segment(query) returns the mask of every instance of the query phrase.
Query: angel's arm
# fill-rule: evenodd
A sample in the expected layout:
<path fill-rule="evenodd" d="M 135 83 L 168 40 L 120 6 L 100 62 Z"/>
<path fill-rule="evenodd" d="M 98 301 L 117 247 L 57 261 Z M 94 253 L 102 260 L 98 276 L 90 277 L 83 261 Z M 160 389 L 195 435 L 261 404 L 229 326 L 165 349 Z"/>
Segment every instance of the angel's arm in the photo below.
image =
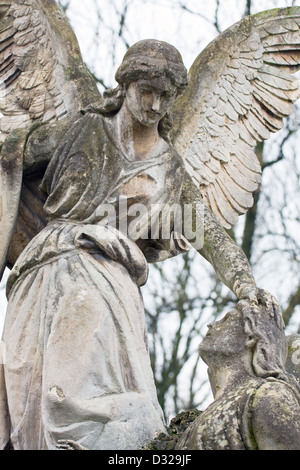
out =
<path fill-rule="evenodd" d="M 191 181 L 187 180 L 183 186 L 182 197 L 182 202 L 183 208 L 193 205 L 193 234 L 197 229 L 196 241 L 189 241 L 197 250 L 213 267 L 219 279 L 236 295 L 238 299 L 247 299 L 251 301 L 257 301 L 258 292 L 249 262 L 243 251 L 227 233 L 218 221 L 206 203 L 199 196 L 199 194 Z M 202 239 L 202 245 L 199 249 L 199 239 Z"/>
<path fill-rule="evenodd" d="M 249 298 L 247 299 L 256 301 L 257 291 L 256 285 L 249 262 L 243 251 L 227 233 L 216 219 L 206 204 L 203 208 L 204 220 L 204 233 L 203 248 L 198 251 L 214 268 L 217 275 L 222 282 L 240 299 Z"/>

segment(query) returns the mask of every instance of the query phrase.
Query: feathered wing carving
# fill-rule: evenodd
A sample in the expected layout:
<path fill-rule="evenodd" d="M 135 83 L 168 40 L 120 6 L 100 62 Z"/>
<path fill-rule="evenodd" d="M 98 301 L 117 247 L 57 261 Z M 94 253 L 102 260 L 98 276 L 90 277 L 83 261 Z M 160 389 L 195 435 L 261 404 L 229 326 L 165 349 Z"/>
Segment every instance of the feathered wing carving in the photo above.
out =
<path fill-rule="evenodd" d="M 40 178 L 22 181 L 22 144 L 26 139 L 26 129 L 33 123 L 52 123 L 66 117 L 72 116 L 91 103 L 99 101 L 101 97 L 95 81 L 84 65 L 76 38 L 63 12 L 55 0 L 0 0 L 0 111 L 2 115 L 0 122 L 0 142 L 4 142 L 0 157 L 0 276 L 6 264 L 12 265 L 22 250 L 30 240 L 46 223 L 43 211 L 43 197 L 38 190 Z M 15 142 L 17 133 L 19 137 L 19 143 Z"/>
<path fill-rule="evenodd" d="M 300 69 L 300 7 L 271 10 L 245 18 L 231 27 L 219 36 L 198 56 L 190 70 L 190 82 L 185 92 L 177 100 L 172 111 L 174 126 L 172 139 L 175 147 L 183 157 L 187 171 L 212 210 L 223 226 L 228 229 L 237 222 L 239 215 L 244 214 L 253 204 L 252 193 L 258 188 L 261 178 L 261 166 L 253 150 L 257 143 L 269 138 L 271 133 L 280 130 L 283 126 L 283 118 L 293 113 L 293 104 L 299 97 L 299 82 L 290 74 Z"/>
<path fill-rule="evenodd" d="M 1 138 L 2 142 L 10 132 L 16 128 L 25 127 L 34 122 L 53 122 L 67 115 L 73 114 L 90 103 L 99 99 L 99 93 L 95 81 L 89 73 L 84 65 L 76 38 L 63 12 L 55 0 L 0 0 L 0 75 L 1 91 L 0 110 L 3 116 L 0 122 Z"/>

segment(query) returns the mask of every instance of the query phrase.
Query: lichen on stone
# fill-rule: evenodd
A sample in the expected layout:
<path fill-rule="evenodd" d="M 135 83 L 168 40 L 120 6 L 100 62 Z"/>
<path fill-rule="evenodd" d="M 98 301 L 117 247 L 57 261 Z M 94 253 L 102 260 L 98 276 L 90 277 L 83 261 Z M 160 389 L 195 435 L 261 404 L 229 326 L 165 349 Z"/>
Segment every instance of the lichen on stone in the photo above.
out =
<path fill-rule="evenodd" d="M 142 447 L 142 450 L 159 450 L 163 451 L 168 450 L 174 450 L 177 442 L 182 435 L 188 427 L 202 412 L 197 409 L 192 409 L 180 413 L 171 420 L 169 425 L 166 429 L 167 433 L 161 433 L 151 441 L 146 444 Z"/>

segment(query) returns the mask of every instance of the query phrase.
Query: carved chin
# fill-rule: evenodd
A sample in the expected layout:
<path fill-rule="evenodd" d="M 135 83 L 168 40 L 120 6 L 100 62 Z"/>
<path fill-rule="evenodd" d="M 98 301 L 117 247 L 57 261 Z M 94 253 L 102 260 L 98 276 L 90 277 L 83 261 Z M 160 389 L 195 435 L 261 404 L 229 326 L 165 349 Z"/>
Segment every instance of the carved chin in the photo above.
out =
<path fill-rule="evenodd" d="M 156 114 L 154 115 L 150 113 L 143 113 L 143 114 L 139 116 L 135 116 L 135 120 L 139 122 L 141 124 L 147 127 L 148 127 L 152 126 L 156 124 L 160 121 L 162 117 L 160 115 Z"/>
<path fill-rule="evenodd" d="M 216 351 L 216 349 L 214 346 L 214 342 L 212 341 L 213 342 L 210 341 L 205 337 L 198 347 L 198 351 L 200 356 L 205 363 L 209 362 L 209 360 L 210 354 L 215 355 Z"/>

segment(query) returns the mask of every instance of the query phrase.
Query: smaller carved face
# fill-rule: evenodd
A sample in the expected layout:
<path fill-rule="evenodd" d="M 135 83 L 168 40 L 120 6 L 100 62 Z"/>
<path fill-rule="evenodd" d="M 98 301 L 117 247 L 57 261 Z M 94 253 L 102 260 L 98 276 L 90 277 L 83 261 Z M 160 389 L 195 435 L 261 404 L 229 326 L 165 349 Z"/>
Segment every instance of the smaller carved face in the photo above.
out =
<path fill-rule="evenodd" d="M 134 120 L 147 127 L 157 124 L 165 115 L 177 96 L 177 89 L 167 77 L 159 77 L 149 80 L 139 80 L 131 83 L 128 87 L 126 94 L 126 104 Z"/>
<path fill-rule="evenodd" d="M 208 325 L 208 331 L 199 347 L 200 356 L 207 362 L 213 358 L 215 358 L 215 354 L 230 355 L 235 355 L 246 349 L 246 338 L 242 316 L 239 311 L 233 310 L 225 315 L 222 319 L 212 324 Z"/>

